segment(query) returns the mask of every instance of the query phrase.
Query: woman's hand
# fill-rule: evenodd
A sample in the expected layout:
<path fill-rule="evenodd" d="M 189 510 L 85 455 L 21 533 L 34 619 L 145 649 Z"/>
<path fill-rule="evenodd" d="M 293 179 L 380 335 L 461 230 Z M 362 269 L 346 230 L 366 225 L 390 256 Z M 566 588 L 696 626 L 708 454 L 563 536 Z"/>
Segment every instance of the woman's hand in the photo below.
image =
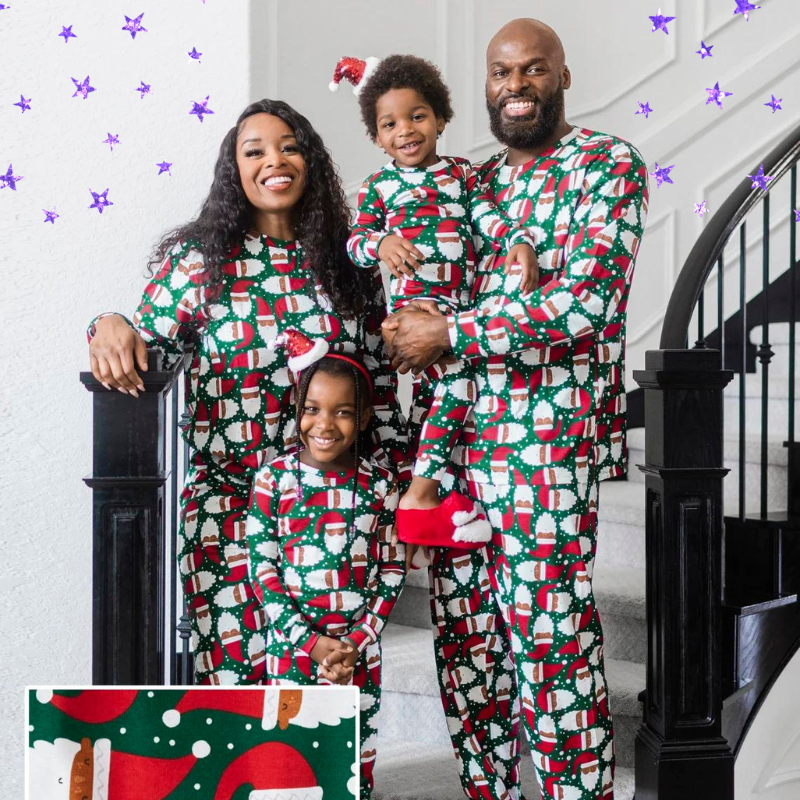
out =
<path fill-rule="evenodd" d="M 395 234 L 389 234 L 382 239 L 378 249 L 378 257 L 388 268 L 394 277 L 398 278 L 407 277 L 412 278 L 424 259 L 424 255 L 409 241 Z"/>
<path fill-rule="evenodd" d="M 138 398 L 138 391 L 145 391 L 142 380 L 136 369 L 147 372 L 147 346 L 141 336 L 119 315 L 114 314 L 100 319 L 96 324 L 95 334 L 89 346 L 92 373 L 97 380 L 108 389 L 115 389 Z"/>

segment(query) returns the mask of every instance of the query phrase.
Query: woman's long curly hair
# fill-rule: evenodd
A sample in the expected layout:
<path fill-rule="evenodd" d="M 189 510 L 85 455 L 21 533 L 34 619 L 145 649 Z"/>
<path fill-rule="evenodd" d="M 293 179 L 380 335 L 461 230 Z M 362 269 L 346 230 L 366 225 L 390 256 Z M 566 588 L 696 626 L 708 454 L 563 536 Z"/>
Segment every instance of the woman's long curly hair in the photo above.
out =
<path fill-rule="evenodd" d="M 197 218 L 167 233 L 155 248 L 149 262 L 150 272 L 160 265 L 177 242 L 189 239 L 198 243 L 203 254 L 206 271 L 206 282 L 212 297 L 221 288 L 223 281 L 222 265 L 234 247 L 252 227 L 252 208 L 243 190 L 236 159 L 236 141 L 242 121 L 255 114 L 264 113 L 279 117 L 293 130 L 305 161 L 307 173 L 305 189 L 294 211 L 295 233 L 302 249 L 303 257 L 315 281 L 330 300 L 335 311 L 343 317 L 350 318 L 362 313 L 374 287 L 372 271 L 357 269 L 347 256 L 346 244 L 350 231 L 350 213 L 337 169 L 321 138 L 306 118 L 284 102 L 265 99 L 249 105 L 239 117 L 236 124 L 224 137 L 215 166 L 213 182 Z"/>

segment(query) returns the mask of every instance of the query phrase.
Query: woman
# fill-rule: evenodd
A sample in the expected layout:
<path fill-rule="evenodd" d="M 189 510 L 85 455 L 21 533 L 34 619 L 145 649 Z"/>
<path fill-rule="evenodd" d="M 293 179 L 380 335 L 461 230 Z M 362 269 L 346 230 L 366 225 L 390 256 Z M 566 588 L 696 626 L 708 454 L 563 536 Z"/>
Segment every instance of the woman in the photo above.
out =
<path fill-rule="evenodd" d="M 146 346 L 160 347 L 169 363 L 180 357 L 189 342 L 194 345 L 187 401 L 190 420 L 184 433 L 193 453 L 181 501 L 180 570 L 192 622 L 197 683 L 235 684 L 260 682 L 264 669 L 263 612 L 247 578 L 245 523 L 253 475 L 260 465 L 275 458 L 295 442 L 293 380 L 283 351 L 266 345 L 289 326 L 328 340 L 333 351 L 362 353 L 376 383 L 375 458 L 388 467 L 404 460 L 405 426 L 396 397 L 396 381 L 383 348 L 380 327 L 386 308 L 378 270 L 365 275 L 351 264 L 344 249 L 349 233 L 349 212 L 333 160 L 307 119 L 282 102 L 265 100 L 249 105 L 222 142 L 210 191 L 197 219 L 164 236 L 149 265 L 158 266 L 131 323 L 118 314 L 103 314 L 93 322 L 89 329 L 92 372 L 106 387 L 135 395 L 144 388 L 134 366 L 146 371 Z"/>

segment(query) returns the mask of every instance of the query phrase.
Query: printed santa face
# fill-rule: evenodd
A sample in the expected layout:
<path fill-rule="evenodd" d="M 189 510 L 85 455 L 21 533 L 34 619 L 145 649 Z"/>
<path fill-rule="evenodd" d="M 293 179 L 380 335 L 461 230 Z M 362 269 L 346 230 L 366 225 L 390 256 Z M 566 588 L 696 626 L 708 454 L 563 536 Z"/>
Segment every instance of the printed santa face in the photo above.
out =
<path fill-rule="evenodd" d="M 73 763 L 77 754 L 81 751 L 81 744 L 60 737 L 52 743 L 41 741 L 34 742 L 34 746 L 28 750 L 29 758 L 29 800 L 71 800 L 70 781 Z M 85 741 L 90 752 L 91 747 L 87 738 Z M 91 772 L 87 775 L 91 782 Z"/>

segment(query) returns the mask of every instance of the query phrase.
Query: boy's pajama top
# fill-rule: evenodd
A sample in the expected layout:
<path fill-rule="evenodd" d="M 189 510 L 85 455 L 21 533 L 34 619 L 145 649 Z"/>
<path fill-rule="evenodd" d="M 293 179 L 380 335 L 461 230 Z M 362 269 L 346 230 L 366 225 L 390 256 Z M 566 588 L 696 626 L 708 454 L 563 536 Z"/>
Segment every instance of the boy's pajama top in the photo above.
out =
<path fill-rule="evenodd" d="M 365 180 L 359 193 L 357 215 L 348 246 L 352 261 L 363 268 L 374 268 L 379 264 L 378 250 L 384 238 L 391 233 L 412 242 L 426 256 L 414 277 L 391 278 L 390 282 L 391 310 L 396 312 L 413 300 L 433 299 L 444 313 L 452 314 L 467 308 L 476 265 L 473 235 L 482 237 L 489 247 L 498 250 L 524 243 L 535 246 L 529 232 L 514 226 L 507 216 L 496 208 L 467 160 L 445 157 L 428 168 L 405 168 L 391 162 Z M 456 363 L 430 369 L 427 374 L 437 383 L 433 403 L 421 433 L 413 474 L 440 480 L 448 466 L 454 445 L 460 434 L 476 396 L 475 377 L 470 364 L 461 360 Z"/>
<path fill-rule="evenodd" d="M 252 502 L 246 525 L 251 583 L 268 616 L 266 683 L 285 685 L 324 683 L 310 654 L 321 634 L 339 639 L 346 638 L 361 651 L 351 681 L 360 688 L 361 798 L 368 798 L 372 790 L 377 737 L 375 718 L 380 706 L 381 651 L 379 637 L 401 589 L 405 575 L 405 545 L 392 546 L 392 529 L 399 491 L 391 472 L 362 460 L 355 483 L 353 470 L 346 472 L 323 471 L 301 464 L 299 470 L 296 455 L 278 458 L 256 474 Z"/>
<path fill-rule="evenodd" d="M 429 571 L 438 668 L 444 707 L 466 794 L 472 798 L 519 799 L 519 755 L 515 740 L 520 720 L 526 729 L 544 797 L 550 800 L 607 800 L 613 797 L 613 736 L 603 664 L 602 632 L 592 592 L 599 480 L 625 472 L 625 405 L 623 364 L 626 304 L 647 210 L 647 170 L 638 152 L 624 140 L 577 127 L 539 157 L 521 166 L 507 167 L 504 153 L 477 167 L 481 180 L 501 209 L 534 233 L 541 272 L 556 270 L 552 278 L 524 299 L 518 293 L 519 276 L 503 276 L 485 247 L 473 293 L 473 309 L 449 317 L 451 344 L 456 357 L 474 359 L 479 396 L 454 457 L 467 492 L 486 506 L 494 535 L 484 554 L 437 550 Z"/>
<path fill-rule="evenodd" d="M 333 351 L 360 354 L 374 381 L 375 437 L 373 458 L 388 467 L 405 460 L 406 432 L 396 395 L 396 377 L 384 349 L 380 326 L 386 312 L 380 274 L 375 270 L 375 292 L 367 310 L 356 319 L 342 319 L 313 280 L 297 243 L 248 234 L 232 251 L 223 265 L 224 282 L 218 296 L 211 298 L 204 283 L 204 258 L 195 242 L 178 243 L 149 283 L 132 322 L 149 346 L 161 349 L 169 366 L 182 356 L 190 343 L 194 347 L 187 375 L 187 411 L 190 417 L 183 433 L 193 452 L 181 499 L 179 568 L 192 627 L 196 682 L 216 684 L 259 683 L 263 678 L 265 660 L 264 613 L 248 579 L 245 525 L 253 478 L 257 470 L 295 445 L 294 379 L 283 348 L 271 349 L 267 344 L 289 326 L 328 340 Z"/>

